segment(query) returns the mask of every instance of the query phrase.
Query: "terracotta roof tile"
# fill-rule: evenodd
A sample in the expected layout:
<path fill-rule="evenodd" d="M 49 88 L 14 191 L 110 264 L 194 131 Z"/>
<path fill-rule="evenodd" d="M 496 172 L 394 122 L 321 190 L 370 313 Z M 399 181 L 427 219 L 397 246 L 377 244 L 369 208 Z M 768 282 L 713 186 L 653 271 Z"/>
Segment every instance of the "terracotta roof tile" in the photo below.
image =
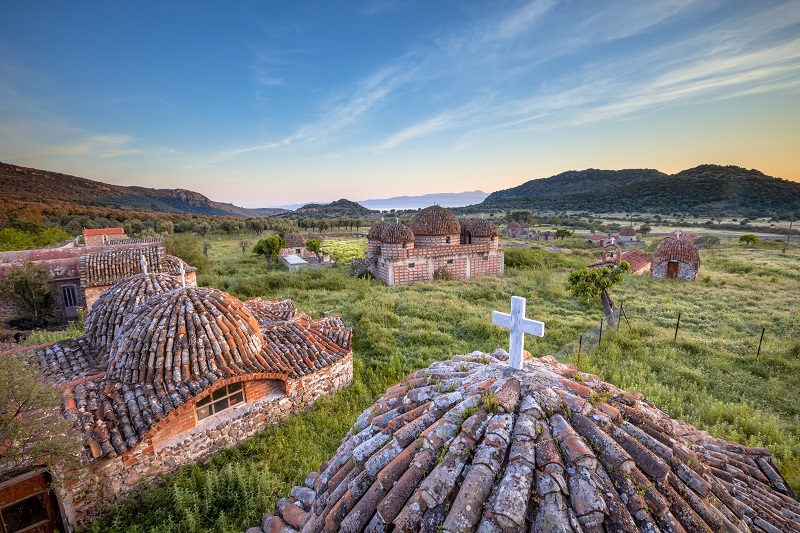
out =
<path fill-rule="evenodd" d="M 99 296 L 88 313 L 85 324 L 85 337 L 97 350 L 101 357 L 106 358 L 109 349 L 114 339 L 122 326 L 124 319 L 141 306 L 151 297 L 181 287 L 181 282 L 166 274 L 149 273 L 135 275 L 117 283 Z"/>
<path fill-rule="evenodd" d="M 185 273 L 196 272 L 197 269 L 187 263 L 182 259 L 176 256 L 169 255 L 165 255 L 160 258 L 161 264 L 161 272 L 176 276 L 180 275 L 180 267 L 183 265 Z"/>
<path fill-rule="evenodd" d="M 660 243 L 656 247 L 653 254 L 653 261 L 654 265 L 667 261 L 676 261 L 690 265 L 696 271 L 699 267 L 700 261 L 698 249 L 691 238 L 693 234 L 689 234 L 674 232 L 673 235 L 666 238 Z"/>
<path fill-rule="evenodd" d="M 502 363 L 481 364 L 483 354 L 470 354 L 413 373 L 403 384 L 390 388 L 378 402 L 362 414 L 330 462 L 306 479 L 302 532 L 339 531 L 440 531 L 444 532 L 595 531 L 800 531 L 800 505 L 773 463 L 767 450 L 728 443 L 670 417 L 645 400 L 583 373 L 576 383 L 577 369 L 558 364 L 552 357 L 525 361 L 524 371 L 514 371 Z M 274 517 L 287 524 L 286 508 L 279 506 Z M 455 388 L 436 377 L 453 376 Z M 498 400 L 490 406 L 484 402 L 490 392 Z M 465 360 L 469 362 L 469 372 L 457 372 Z M 587 401 L 602 395 L 607 401 Z"/>
<path fill-rule="evenodd" d="M 90 229 L 84 228 L 81 233 L 85 236 L 111 235 L 117 235 L 124 234 L 124 228 L 120 227 L 116 227 L 112 228 L 108 228 Z"/>
<path fill-rule="evenodd" d="M 132 248 L 109 250 L 81 255 L 79 267 L 82 287 L 87 287 L 111 285 L 122 279 L 133 275 L 142 273 L 141 259 L 143 255 L 147 263 L 148 272 L 162 272 L 161 261 L 164 255 L 164 248 L 159 246 Z"/>
<path fill-rule="evenodd" d="M 461 233 L 464 234 L 468 234 L 474 237 L 498 237 L 498 230 L 496 225 L 487 219 L 463 218 L 460 219 Z"/>
<path fill-rule="evenodd" d="M 301 235 L 297 233 L 288 233 L 285 238 L 286 246 L 290 248 L 301 247 L 306 247 L 306 239 Z"/>
<path fill-rule="evenodd" d="M 410 227 L 414 234 L 427 236 L 446 235 L 460 234 L 461 228 L 458 220 L 450 210 L 437 205 L 421 209 L 411 220 Z"/>

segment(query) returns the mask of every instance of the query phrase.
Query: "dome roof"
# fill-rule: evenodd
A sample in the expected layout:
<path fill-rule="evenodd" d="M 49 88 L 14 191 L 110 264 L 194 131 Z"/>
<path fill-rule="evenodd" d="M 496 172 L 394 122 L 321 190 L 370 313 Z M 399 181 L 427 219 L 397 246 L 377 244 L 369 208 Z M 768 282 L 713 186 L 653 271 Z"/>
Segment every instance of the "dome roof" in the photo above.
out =
<path fill-rule="evenodd" d="M 286 246 L 291 248 L 298 247 L 306 247 L 306 239 L 301 235 L 297 233 L 288 233 L 285 238 Z"/>
<path fill-rule="evenodd" d="M 480 219 L 462 218 L 460 221 L 461 233 L 468 233 L 474 237 L 494 237 L 498 236 L 498 231 L 496 225 L 490 221 L 485 219 Z"/>
<path fill-rule="evenodd" d="M 379 240 L 384 243 L 394 243 L 413 242 L 415 237 L 414 234 L 408 226 L 400 223 L 389 223 L 383 227 Z"/>
<path fill-rule="evenodd" d="M 264 517 L 265 531 L 278 531 L 287 525 L 305 531 L 442 531 L 446 532 L 589 531 L 750 531 L 753 524 L 770 531 L 784 530 L 800 513 L 800 506 L 765 448 L 745 447 L 719 439 L 668 416 L 639 395 L 628 393 L 585 373 L 576 381 L 577 367 L 559 364 L 553 357 L 525 361 L 524 371 L 515 371 L 491 355 L 474 353 L 418 371 L 391 389 L 361 415 L 331 461 L 306 478 L 306 486 L 292 489 L 292 500 L 279 501 L 276 515 Z"/>
<path fill-rule="evenodd" d="M 180 258 L 176 256 L 166 255 L 161 258 L 161 271 L 173 275 L 180 275 L 180 266 L 183 265 L 185 272 L 193 272 L 197 270 L 196 268 L 190 265 Z"/>
<path fill-rule="evenodd" d="M 522 227 L 519 223 L 515 221 L 511 221 L 507 226 L 507 229 L 510 230 L 518 230 L 522 228 Z"/>
<path fill-rule="evenodd" d="M 415 235 L 420 235 L 431 236 L 460 234 L 461 228 L 458 220 L 454 214 L 449 210 L 437 205 L 433 205 L 419 211 L 413 218 L 410 224 L 411 229 Z"/>
<path fill-rule="evenodd" d="M 238 299 L 222 291 L 207 287 L 187 287 L 154 296 L 147 305 L 135 310 L 123 325 L 111 346 L 108 376 L 125 384 L 139 384 L 169 390 L 172 385 L 183 384 L 199 390 L 216 380 L 252 372 L 266 371 L 268 365 L 259 354 L 265 342 L 254 315 Z"/>
<path fill-rule="evenodd" d="M 656 246 L 653 255 L 653 261 L 655 265 L 664 261 L 676 261 L 690 265 L 693 269 L 698 270 L 700 263 L 699 252 L 697 247 L 691 239 L 685 238 L 681 232 L 676 232 L 669 236 Z"/>
<path fill-rule="evenodd" d="M 156 273 L 134 275 L 117 283 L 101 294 L 92 306 L 87 316 L 85 324 L 85 337 L 95 347 L 101 356 L 105 356 L 123 323 L 124 319 L 131 313 L 142 306 L 150 297 L 170 291 L 181 287 L 181 282 L 168 274 Z"/>
<path fill-rule="evenodd" d="M 370 240 L 381 240 L 382 235 L 384 230 L 389 224 L 389 223 L 385 221 L 381 221 L 380 223 L 373 225 L 368 233 L 367 238 Z"/>
<path fill-rule="evenodd" d="M 636 236 L 636 229 L 630 226 L 628 226 L 620 229 L 619 234 L 621 236 Z"/>

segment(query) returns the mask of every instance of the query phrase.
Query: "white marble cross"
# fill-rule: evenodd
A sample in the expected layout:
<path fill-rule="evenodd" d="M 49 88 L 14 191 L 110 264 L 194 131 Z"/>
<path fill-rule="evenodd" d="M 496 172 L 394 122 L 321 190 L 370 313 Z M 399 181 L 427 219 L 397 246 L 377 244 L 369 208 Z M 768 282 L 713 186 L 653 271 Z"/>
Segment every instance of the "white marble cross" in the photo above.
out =
<path fill-rule="evenodd" d="M 185 289 L 186 285 L 185 274 L 186 273 L 183 262 L 180 263 L 180 268 L 179 272 L 181 275 L 182 285 Z"/>
<path fill-rule="evenodd" d="M 525 318 L 526 299 L 522 297 L 512 296 L 511 309 L 511 313 L 508 314 L 497 311 L 493 311 L 492 316 L 492 323 L 510 330 L 510 334 L 509 365 L 515 369 L 522 369 L 522 355 L 525 333 L 542 337 L 544 336 L 544 323 L 542 322 Z"/>
<path fill-rule="evenodd" d="M 142 267 L 142 271 L 145 275 L 148 273 L 147 268 L 147 262 L 144 255 L 142 253 L 140 263 Z"/>

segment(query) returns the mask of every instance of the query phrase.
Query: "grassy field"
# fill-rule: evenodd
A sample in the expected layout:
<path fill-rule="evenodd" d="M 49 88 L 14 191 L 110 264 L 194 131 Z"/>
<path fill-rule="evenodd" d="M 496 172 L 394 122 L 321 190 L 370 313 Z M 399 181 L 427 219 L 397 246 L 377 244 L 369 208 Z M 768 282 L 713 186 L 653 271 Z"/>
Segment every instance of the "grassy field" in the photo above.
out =
<path fill-rule="evenodd" d="M 123 503 L 109 521 L 95 524 L 94 531 L 170 532 L 243 531 L 252 525 L 311 470 L 331 456 L 356 417 L 388 387 L 415 369 L 456 354 L 507 346 L 507 332 L 490 324 L 492 309 L 508 311 L 512 294 L 528 297 L 528 316 L 546 322 L 546 337 L 526 339 L 526 348 L 535 356 L 560 353 L 601 319 L 600 305 L 587 305 L 572 298 L 564 285 L 569 271 L 593 261 L 598 249 L 588 249 L 579 238 L 549 243 L 566 251 L 506 249 L 508 267 L 505 278 L 485 278 L 390 288 L 373 281 L 349 278 L 346 259 L 363 253 L 366 240 L 325 241 L 324 246 L 340 263 L 339 267 L 298 273 L 268 269 L 265 260 L 242 254 L 236 240 L 218 239 L 209 252 L 212 267 L 198 279 L 200 284 L 218 287 L 240 297 L 291 298 L 299 308 L 315 316 L 330 310 L 340 313 L 354 331 L 354 386 L 318 403 L 313 409 L 266 430 L 239 447 L 223 452 L 204 465 L 185 468 L 159 485 Z M 604 335 L 602 343 L 589 354 L 566 356 L 567 360 L 625 389 L 639 390 L 672 416 L 684 419 L 720 437 L 769 447 L 793 488 L 800 491 L 800 324 L 796 321 L 800 302 L 800 247 L 793 244 L 784 256 L 777 243 L 765 243 L 753 251 L 724 240 L 719 249 L 702 252 L 701 280 L 695 283 L 630 276 L 613 293 L 623 304 L 632 325 Z M 767 328 L 760 358 L 754 356 L 762 327 Z M 678 312 L 682 320 L 677 342 L 672 340 Z"/>

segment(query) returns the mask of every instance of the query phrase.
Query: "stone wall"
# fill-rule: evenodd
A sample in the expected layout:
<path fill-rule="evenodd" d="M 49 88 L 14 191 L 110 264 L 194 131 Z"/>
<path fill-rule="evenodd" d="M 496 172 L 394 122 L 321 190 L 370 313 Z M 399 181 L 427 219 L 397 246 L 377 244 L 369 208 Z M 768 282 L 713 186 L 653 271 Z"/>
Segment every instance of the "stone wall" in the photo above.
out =
<path fill-rule="evenodd" d="M 677 278 L 691 281 L 695 281 L 698 272 L 689 265 L 685 263 L 679 263 L 679 269 Z M 663 261 L 652 268 L 652 277 L 665 278 L 667 266 L 670 262 L 668 261 Z"/>
<path fill-rule="evenodd" d="M 109 511 L 115 503 L 143 487 L 145 481 L 174 472 L 183 465 L 206 460 L 223 449 L 239 444 L 252 435 L 290 415 L 310 408 L 320 397 L 349 386 L 353 378 L 352 353 L 339 361 L 312 374 L 283 382 L 272 379 L 248 379 L 248 375 L 218 381 L 213 388 L 172 412 L 153 427 L 134 448 L 112 459 L 95 461 L 78 471 L 60 492 L 67 522 L 78 529 L 86 528 L 92 520 Z M 195 403 L 217 389 L 237 381 L 244 381 L 246 402 L 232 407 L 198 422 L 195 413 Z"/>

